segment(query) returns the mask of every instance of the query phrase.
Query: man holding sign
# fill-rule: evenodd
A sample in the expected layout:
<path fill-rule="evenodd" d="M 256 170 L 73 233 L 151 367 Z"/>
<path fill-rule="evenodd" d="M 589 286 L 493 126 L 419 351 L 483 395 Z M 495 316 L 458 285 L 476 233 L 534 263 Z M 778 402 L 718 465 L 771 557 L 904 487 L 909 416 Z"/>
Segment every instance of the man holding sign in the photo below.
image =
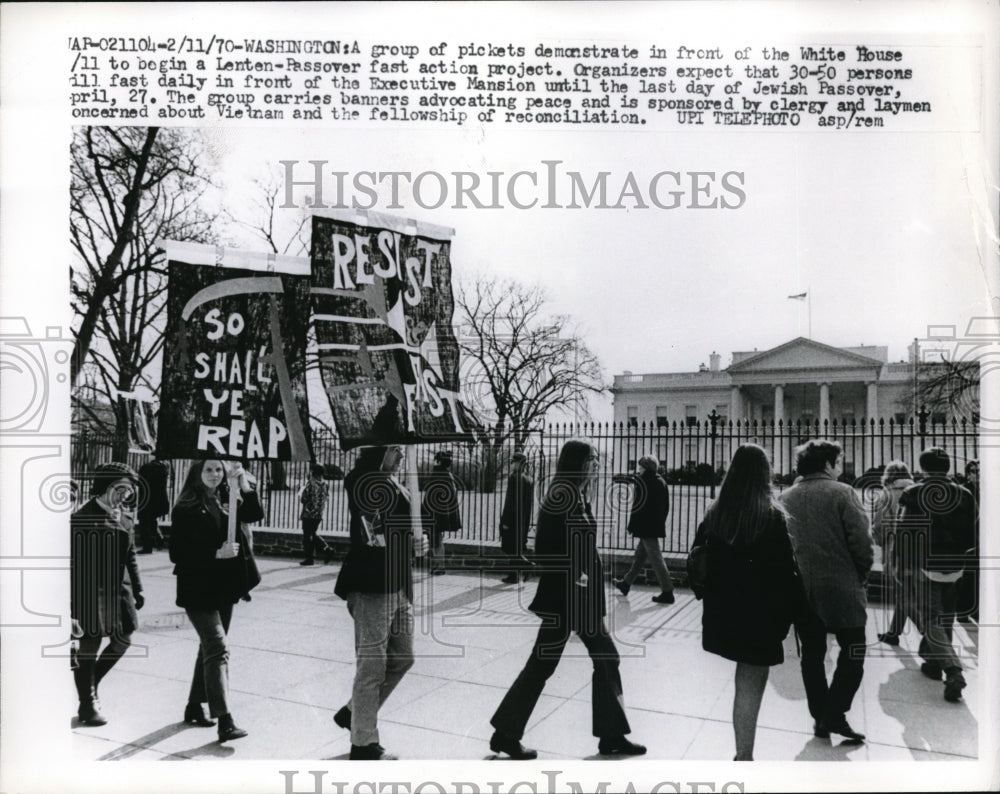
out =
<path fill-rule="evenodd" d="M 357 665 L 351 700 L 334 715 L 337 725 L 351 730 L 350 760 L 395 760 L 379 743 L 377 716 L 379 708 L 413 664 L 412 554 L 426 554 L 428 542 L 422 534 L 415 536 L 412 529 L 410 491 L 395 477 L 404 455 L 400 446 L 364 448 L 344 482 L 350 514 L 351 547 L 338 576 L 335 593 L 346 600 L 354 622 Z"/>

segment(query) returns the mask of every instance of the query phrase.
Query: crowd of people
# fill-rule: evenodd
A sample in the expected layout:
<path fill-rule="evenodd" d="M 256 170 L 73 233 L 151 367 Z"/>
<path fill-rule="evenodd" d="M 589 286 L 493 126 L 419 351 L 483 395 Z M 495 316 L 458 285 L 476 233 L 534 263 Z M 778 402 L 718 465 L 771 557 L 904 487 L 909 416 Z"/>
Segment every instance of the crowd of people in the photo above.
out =
<path fill-rule="evenodd" d="M 944 682 L 944 699 L 957 702 L 966 683 L 953 642 L 953 621 L 975 615 L 978 519 L 977 494 L 949 479 L 949 456 L 939 447 L 922 451 L 918 479 L 898 460 L 884 467 L 882 496 L 871 523 L 855 488 L 841 481 L 843 451 L 835 441 L 811 440 L 796 450 L 797 483 L 779 495 L 774 490 L 772 469 L 764 448 L 747 443 L 737 449 L 718 492 L 697 530 L 688 565 L 691 588 L 703 602 L 703 649 L 736 663 L 732 714 L 737 760 L 753 760 L 756 727 L 770 668 L 784 662 L 784 641 L 793 627 L 801 643 L 801 674 L 816 737 L 865 741 L 846 719 L 865 672 L 868 581 L 879 544 L 895 612 L 879 641 L 897 647 L 907 618 L 921 634 L 922 674 Z M 630 740 L 617 649 L 606 625 L 605 576 L 592 507 L 600 466 L 599 450 L 586 439 L 565 442 L 535 516 L 533 487 L 523 453 L 513 454 L 499 527 L 507 584 L 519 584 L 532 575 L 539 580 L 528 609 L 542 620 L 524 666 L 492 714 L 491 750 L 514 759 L 532 759 L 538 752 L 521 744 L 527 723 L 571 636 L 578 636 L 592 660 L 592 731 L 602 755 L 643 755 L 647 748 Z M 378 711 L 414 663 L 413 559 L 428 556 L 430 573 L 443 571 L 445 535 L 462 527 L 455 481 L 448 452 L 438 452 L 419 506 L 398 474 L 404 455 L 401 447 L 363 447 L 344 481 L 350 518 L 350 548 L 337 576 L 335 593 L 345 600 L 355 628 L 356 667 L 350 698 L 332 717 L 351 734 L 351 760 L 390 760 L 378 730 Z M 197 727 L 217 727 L 220 742 L 246 737 L 228 708 L 228 635 L 234 607 L 260 583 L 250 525 L 264 517 L 252 477 L 237 463 L 203 459 L 192 464 L 170 514 L 169 552 L 176 578 L 176 604 L 184 610 L 200 641 L 183 721 Z M 81 725 L 104 725 L 97 685 L 128 649 L 143 602 L 132 519 L 137 505 L 143 551 L 158 543 L 157 516 L 166 514 L 164 470 L 147 469 L 151 482 L 122 463 L 110 463 L 93 472 L 91 499 L 71 516 L 72 616 L 79 649 L 73 662 Z M 660 549 L 669 509 L 668 491 L 654 458 L 642 457 L 634 474 L 620 480 L 634 486 L 628 530 L 637 541 L 632 567 L 613 584 L 624 596 L 648 563 L 659 585 L 656 604 L 674 604 L 674 586 Z M 300 494 L 304 565 L 313 565 L 327 492 L 323 466 L 314 465 Z M 840 647 L 832 677 L 828 679 L 825 663 L 831 633 Z M 965 474 L 978 491 L 978 462 L 971 462 Z M 535 518 L 535 553 L 527 551 L 531 518 Z M 428 534 L 413 533 L 416 517 Z"/>

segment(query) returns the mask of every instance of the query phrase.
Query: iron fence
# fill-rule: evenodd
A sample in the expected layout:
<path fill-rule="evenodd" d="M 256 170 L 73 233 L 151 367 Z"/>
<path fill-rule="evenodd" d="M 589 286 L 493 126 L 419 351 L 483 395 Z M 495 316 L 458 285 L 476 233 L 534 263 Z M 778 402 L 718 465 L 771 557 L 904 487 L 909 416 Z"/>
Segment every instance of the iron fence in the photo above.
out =
<path fill-rule="evenodd" d="M 647 454 L 657 459 L 668 484 L 670 507 L 663 550 L 669 554 L 685 554 L 737 446 L 751 441 L 765 447 L 773 461 L 778 489 L 789 486 L 794 478 L 794 449 L 809 439 L 825 438 L 837 441 L 844 449 L 844 481 L 854 482 L 864 495 L 877 485 L 881 467 L 893 460 L 902 460 L 916 473 L 920 450 L 930 446 L 942 446 L 952 459 L 954 472 L 962 472 L 967 461 L 979 457 L 978 425 L 962 420 L 932 423 L 923 411 L 914 421 L 874 420 L 866 422 L 727 422 L 714 413 L 704 420 L 653 424 L 595 423 L 546 425 L 531 434 L 522 450 L 528 457 L 528 471 L 536 483 L 536 504 L 543 494 L 562 446 L 569 438 L 583 437 L 592 441 L 601 454 L 602 466 L 593 507 L 601 532 L 601 547 L 611 550 L 630 550 L 634 545 L 626 530 L 633 489 L 617 475 L 634 472 L 639 458 Z M 464 528 L 451 539 L 492 545 L 499 543 L 498 528 L 511 446 L 495 451 L 486 444 L 451 445 L 453 469 L 461 485 L 459 498 Z M 299 528 L 299 492 L 309 477 L 309 462 L 253 463 L 248 467 L 257 479 L 268 527 Z M 346 535 L 348 531 L 347 501 L 341 478 L 353 466 L 357 452 L 340 450 L 335 435 L 325 432 L 313 432 L 314 458 L 326 467 L 330 493 L 320 534 Z M 73 475 L 84 482 L 90 469 L 111 459 L 112 440 L 109 436 L 81 433 L 73 442 Z M 442 446 L 424 444 L 415 448 L 416 468 L 421 475 L 431 469 L 433 456 Z M 172 461 L 171 501 L 176 497 L 191 461 Z M 128 463 L 137 469 L 148 457 L 147 453 L 131 452 Z"/>

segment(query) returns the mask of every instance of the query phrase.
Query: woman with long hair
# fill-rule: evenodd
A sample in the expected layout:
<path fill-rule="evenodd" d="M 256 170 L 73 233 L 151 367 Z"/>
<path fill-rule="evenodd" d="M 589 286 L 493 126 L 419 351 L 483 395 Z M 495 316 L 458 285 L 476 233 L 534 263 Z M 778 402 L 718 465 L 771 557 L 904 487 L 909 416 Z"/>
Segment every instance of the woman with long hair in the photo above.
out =
<path fill-rule="evenodd" d="M 913 570 L 902 561 L 895 535 L 896 522 L 898 518 L 900 497 L 905 489 L 915 484 L 906 462 L 895 460 L 886 464 L 881 481 L 883 491 L 882 497 L 874 515 L 872 525 L 873 537 L 882 550 L 884 572 L 890 579 L 891 596 L 894 608 L 888 630 L 878 634 L 879 641 L 897 647 L 906 622 L 908 607 L 915 595 L 913 591 Z"/>
<path fill-rule="evenodd" d="M 264 515 L 249 475 L 239 463 L 228 465 L 219 460 L 201 460 L 192 464 L 173 510 L 169 547 L 177 583 L 176 604 L 183 608 L 198 634 L 200 642 L 184 722 L 201 727 L 211 727 L 217 723 L 205 716 L 202 704 L 208 702 L 211 716 L 218 719 L 219 742 L 245 737 L 248 733 L 236 726 L 228 705 L 228 651 L 226 640 L 234 604 L 242 598 L 249 601 L 249 591 L 260 582 L 252 550 L 252 537 L 243 523 L 259 521 Z M 239 488 L 236 535 L 233 543 L 228 540 L 228 494 L 230 488 Z"/>
<path fill-rule="evenodd" d="M 752 761 L 757 719 L 770 667 L 784 661 L 782 644 L 802 597 L 784 510 L 773 495 L 771 466 L 764 449 L 754 444 L 743 444 L 737 449 L 715 502 L 708 509 L 696 535 L 694 546 L 706 546 L 707 572 L 703 597 L 703 649 L 736 662 L 733 716 L 737 761 Z"/>
<path fill-rule="evenodd" d="M 589 441 L 575 439 L 567 441 L 560 452 L 554 476 L 542 502 L 538 516 L 535 552 L 541 574 L 537 590 L 529 609 L 543 619 L 536 640 L 527 662 L 490 721 L 495 730 L 490 742 L 491 749 L 515 759 L 536 759 L 537 752 L 521 745 L 524 729 L 549 677 L 554 673 L 570 635 L 575 631 L 586 647 L 593 663 L 592 692 L 592 732 L 599 740 L 599 753 L 611 755 L 641 755 L 647 749 L 626 739 L 630 727 L 624 709 L 618 652 L 605 624 L 604 572 L 597 548 L 597 524 L 590 509 L 599 470 L 599 454 Z"/>

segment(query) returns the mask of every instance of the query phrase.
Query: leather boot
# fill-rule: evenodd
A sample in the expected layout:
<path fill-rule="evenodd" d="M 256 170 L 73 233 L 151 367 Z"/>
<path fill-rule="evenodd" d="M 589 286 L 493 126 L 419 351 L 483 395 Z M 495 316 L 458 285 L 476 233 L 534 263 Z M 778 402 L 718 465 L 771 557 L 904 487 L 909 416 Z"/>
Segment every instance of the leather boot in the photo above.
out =
<path fill-rule="evenodd" d="M 219 742 L 223 742 L 248 736 L 248 732 L 237 727 L 231 714 L 227 713 L 218 717 L 218 732 Z"/>
<path fill-rule="evenodd" d="M 96 697 L 95 670 L 96 663 L 92 659 L 87 660 L 80 660 L 78 668 L 73 671 L 79 701 L 78 718 L 82 724 L 90 726 L 101 726 L 107 724 L 107 720 L 102 715 L 99 710 L 99 704 Z"/>

